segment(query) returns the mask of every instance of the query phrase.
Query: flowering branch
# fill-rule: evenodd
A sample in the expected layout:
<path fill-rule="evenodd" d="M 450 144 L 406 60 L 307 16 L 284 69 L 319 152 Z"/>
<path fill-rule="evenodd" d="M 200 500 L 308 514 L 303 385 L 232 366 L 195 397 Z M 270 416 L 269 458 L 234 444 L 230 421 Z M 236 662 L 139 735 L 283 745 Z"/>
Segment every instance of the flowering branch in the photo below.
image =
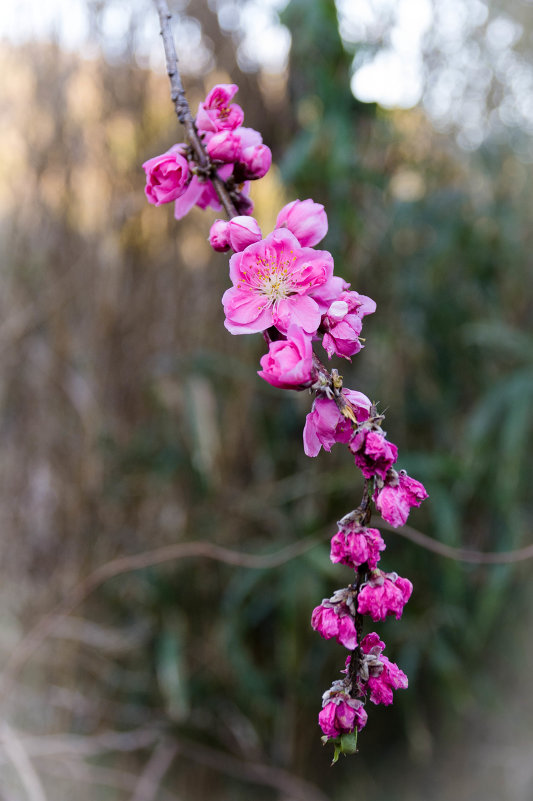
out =
<path fill-rule="evenodd" d="M 171 86 L 171 96 L 179 122 L 186 128 L 188 141 L 194 152 L 196 162 L 203 174 L 210 177 L 219 198 L 227 214 L 231 218 L 238 215 L 225 183 L 218 175 L 212 164 L 198 135 L 196 128 L 185 93 L 178 67 L 178 59 L 175 48 L 171 25 L 171 15 L 166 0 L 153 0 L 158 12 L 161 28 L 161 34 L 165 53 L 167 70 Z"/>
<path fill-rule="evenodd" d="M 413 589 L 409 580 L 378 568 L 380 553 L 386 546 L 378 530 L 369 527 L 373 503 L 383 519 L 396 528 L 405 523 L 411 507 L 418 506 L 428 496 L 422 484 L 393 467 L 398 457 L 398 447 L 388 441 L 382 427 L 384 417 L 363 393 L 345 388 L 338 369 L 328 370 L 313 350 L 313 342 L 320 340 L 330 360 L 333 355 L 349 360 L 364 347 L 360 335 L 364 317 L 377 309 L 373 300 L 350 289 L 350 285 L 334 273 L 333 257 L 329 252 L 315 248 L 329 230 L 325 208 L 311 199 L 292 201 L 280 210 L 274 231 L 263 239 L 248 193 L 249 181 L 263 177 L 271 166 L 271 154 L 258 131 L 243 126 L 244 110 L 231 101 L 239 88 L 234 84 L 219 84 L 209 92 L 193 120 L 180 79 L 170 26 L 170 16 L 165 0 L 157 0 L 175 111 L 185 126 L 189 142 L 174 145 L 168 152 L 145 162 L 147 200 L 155 205 L 175 201 L 175 217 L 180 220 L 194 205 L 225 209 L 230 221 L 218 219 L 211 226 L 209 241 L 216 252 L 234 251 L 228 266 L 232 285 L 223 295 L 226 328 L 233 335 L 261 333 L 268 347 L 257 375 L 280 389 L 309 390 L 315 396 L 303 430 L 304 450 L 310 458 L 338 443 L 346 444 L 365 480 L 361 504 L 341 519 L 331 542 L 331 560 L 354 569 L 355 581 L 326 599 L 313 611 L 311 624 L 325 639 L 335 639 L 349 651 L 343 671 L 345 678 L 334 682 L 324 696 L 319 721 L 325 741 L 334 743 L 334 763 L 340 754 L 357 752 L 357 732 L 367 724 L 366 696 L 374 703 L 392 704 L 392 690 L 407 687 L 407 676 L 383 654 L 385 645 L 374 632 L 362 637 L 365 615 L 377 622 L 392 614 L 399 619 Z"/>

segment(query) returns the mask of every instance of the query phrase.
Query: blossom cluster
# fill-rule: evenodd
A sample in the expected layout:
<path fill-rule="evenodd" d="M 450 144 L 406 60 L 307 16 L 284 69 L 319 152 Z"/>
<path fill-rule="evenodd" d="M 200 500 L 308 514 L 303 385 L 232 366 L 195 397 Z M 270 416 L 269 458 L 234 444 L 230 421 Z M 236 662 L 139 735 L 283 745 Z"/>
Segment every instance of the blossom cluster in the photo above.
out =
<path fill-rule="evenodd" d="M 253 205 L 249 197 L 249 181 L 263 177 L 269 170 L 272 159 L 271 151 L 262 141 L 261 133 L 251 128 L 242 127 L 244 113 L 239 105 L 231 102 L 238 89 L 236 84 L 219 84 L 213 88 L 199 105 L 196 121 L 196 129 L 213 166 L 223 180 L 231 183 L 236 207 L 243 214 L 251 213 Z M 167 152 L 146 161 L 143 165 L 146 175 L 145 193 L 149 202 L 157 206 L 175 201 L 175 218 L 182 219 L 195 204 L 202 209 L 209 207 L 219 211 L 222 207 L 211 179 L 199 172 L 191 149 L 186 143 L 179 143 L 172 146 Z"/>
<path fill-rule="evenodd" d="M 382 426 L 384 417 L 364 393 L 344 387 L 336 369 L 329 372 L 315 353 L 312 346 L 319 342 L 329 359 L 334 356 L 349 360 L 363 348 L 361 334 L 364 318 L 377 309 L 374 300 L 353 290 L 342 277 L 335 275 L 332 253 L 316 247 L 328 233 L 328 218 L 323 206 L 311 199 L 294 200 L 281 208 L 273 231 L 264 236 L 256 219 L 248 195 L 248 180 L 262 177 L 270 167 L 271 155 L 258 132 L 242 126 L 244 116 L 241 107 L 231 102 L 238 88 L 233 84 L 216 85 L 199 107 L 195 125 L 206 152 L 209 171 L 195 169 L 195 153 L 185 144 L 174 145 L 167 153 L 145 162 L 147 200 L 157 205 L 175 201 L 175 217 L 180 218 L 193 206 L 221 208 L 212 180 L 214 173 L 224 182 L 239 213 L 228 220 L 214 220 L 208 239 L 215 252 L 233 251 L 229 261 L 230 286 L 222 296 L 226 329 L 234 335 L 262 333 L 269 349 L 260 360 L 259 377 L 279 389 L 308 390 L 315 395 L 303 429 L 303 448 L 311 458 L 339 443 L 346 446 L 365 483 L 361 505 L 343 517 L 331 542 L 331 561 L 354 570 L 353 581 L 314 608 L 310 625 L 326 639 L 334 639 L 348 651 L 343 679 L 335 681 L 324 695 L 319 721 L 324 741 L 333 741 L 336 754 L 356 751 L 355 736 L 367 723 L 366 699 L 375 704 L 392 704 L 394 690 L 407 687 L 407 676 L 383 654 L 385 645 L 374 631 L 362 637 L 365 616 L 378 623 L 390 615 L 400 618 L 414 588 L 409 580 L 378 566 L 386 546 L 378 530 L 369 526 L 373 507 L 393 527 L 404 525 L 412 507 L 417 507 L 428 496 L 422 484 L 397 468 L 398 448 L 388 438 Z"/>

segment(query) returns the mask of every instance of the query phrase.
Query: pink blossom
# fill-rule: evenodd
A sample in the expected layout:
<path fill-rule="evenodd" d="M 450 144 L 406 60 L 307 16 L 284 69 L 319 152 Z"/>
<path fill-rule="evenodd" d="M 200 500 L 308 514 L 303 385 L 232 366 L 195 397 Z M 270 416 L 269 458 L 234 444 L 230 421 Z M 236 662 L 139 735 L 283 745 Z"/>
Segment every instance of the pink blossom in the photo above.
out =
<path fill-rule="evenodd" d="M 328 228 L 327 216 L 323 205 L 315 203 L 311 198 L 304 200 L 295 200 L 283 207 L 277 216 L 276 228 L 288 228 L 296 237 L 302 246 L 314 246 L 323 239 L 327 232 Z"/>
<path fill-rule="evenodd" d="M 270 148 L 262 143 L 254 146 L 248 147 L 242 150 L 239 159 L 239 166 L 242 171 L 244 178 L 256 180 L 264 177 L 270 168 L 272 161 L 272 154 Z"/>
<path fill-rule="evenodd" d="M 377 568 L 372 573 L 370 578 L 360 591 L 358 598 L 358 614 L 369 614 L 374 621 L 383 620 L 390 614 L 394 614 L 397 620 L 401 618 L 404 606 L 412 594 L 413 585 L 409 580 L 401 577 L 394 573 L 386 573 Z"/>
<path fill-rule="evenodd" d="M 351 421 L 340 413 L 334 400 L 324 397 L 318 397 L 314 400 L 311 412 L 307 416 L 303 434 L 305 454 L 312 457 L 317 456 L 322 446 L 328 453 L 336 442 L 348 443 L 353 434 L 353 425 Z M 370 413 L 371 402 L 363 393 L 343 388 L 342 393 L 350 403 L 358 422 L 362 422 L 367 419 Z"/>
<path fill-rule="evenodd" d="M 322 344 L 330 359 L 334 354 L 352 361 L 350 357 L 358 353 L 363 348 L 359 338 L 362 328 L 362 321 L 355 315 L 346 315 L 336 323 L 333 319 L 333 313 L 328 318 L 328 329 L 323 337 Z"/>
<path fill-rule="evenodd" d="M 206 150 L 210 158 L 215 161 L 219 161 L 227 163 L 235 162 L 240 155 L 241 151 L 241 141 L 236 132 L 229 130 L 214 133 L 209 139 L 206 145 Z"/>
<path fill-rule="evenodd" d="M 261 358 L 261 365 L 264 370 L 258 371 L 258 375 L 274 386 L 287 389 L 299 389 L 312 385 L 314 378 L 313 371 L 312 346 L 310 337 L 296 326 L 292 325 L 289 329 L 286 340 L 278 340 L 269 343 L 269 352 Z"/>
<path fill-rule="evenodd" d="M 340 277 L 333 275 L 326 283 L 314 289 L 310 293 L 311 297 L 318 303 L 322 316 L 326 313 L 334 301 L 338 299 L 340 294 L 344 291 L 349 289 L 350 284 Z"/>
<path fill-rule="evenodd" d="M 330 556 L 333 563 L 340 563 L 355 569 L 366 562 L 371 570 L 375 569 L 380 558 L 380 552 L 386 547 L 378 529 L 357 526 L 350 529 L 340 529 L 331 540 L 331 552 Z"/>
<path fill-rule="evenodd" d="M 355 457 L 355 464 L 362 472 L 364 477 L 370 480 L 375 474 L 385 480 L 388 471 L 397 460 L 398 452 L 396 445 L 387 441 L 384 434 L 381 430 L 368 429 L 363 427 L 355 435 L 348 445 Z"/>
<path fill-rule="evenodd" d="M 252 216 L 237 216 L 228 221 L 222 220 L 215 220 L 211 227 L 209 239 L 210 243 L 214 249 L 219 252 L 227 251 L 231 248 L 236 252 L 242 251 L 249 245 L 260 241 L 262 237 L 261 231 L 257 222 Z"/>
<path fill-rule="evenodd" d="M 360 647 L 362 657 L 361 674 L 358 682 L 359 688 L 365 695 L 370 691 L 370 700 L 376 704 L 390 705 L 393 701 L 393 690 L 408 688 L 408 678 L 398 666 L 381 653 L 385 647 L 385 643 L 381 641 L 376 633 L 370 633 L 363 638 Z"/>
<path fill-rule="evenodd" d="M 274 325 L 284 334 L 293 322 L 310 335 L 315 332 L 320 322 L 320 312 L 317 303 L 309 297 L 309 291 L 314 287 L 328 280 L 333 270 L 333 260 L 329 252 L 300 247 L 295 237 L 289 231 L 277 230 L 261 241 L 246 247 L 243 251 L 232 256 L 230 262 L 230 277 L 234 285 L 225 292 L 222 300 L 226 316 L 225 326 L 231 333 L 240 334 L 260 332 Z"/>
<path fill-rule="evenodd" d="M 185 145 L 174 145 L 168 152 L 147 161 L 142 165 L 145 171 L 147 182 L 145 188 L 145 193 L 149 202 L 157 206 L 175 200 L 185 193 L 189 177 L 188 163 L 184 153 Z"/>
<path fill-rule="evenodd" d="M 376 488 L 374 495 L 376 506 L 382 517 L 394 527 L 398 527 L 404 525 L 409 515 L 410 508 L 414 506 L 418 507 L 428 495 L 423 485 L 418 481 L 409 477 L 403 470 L 398 472 L 390 470 L 382 488 Z"/>
<path fill-rule="evenodd" d="M 360 732 L 367 723 L 367 714 L 362 701 L 358 699 L 353 699 L 346 693 L 339 692 L 332 697 L 332 700 L 326 702 L 323 708 L 319 714 L 319 724 L 324 734 L 330 738 L 335 738 L 342 734 L 352 732 L 356 727 Z"/>
<path fill-rule="evenodd" d="M 233 217 L 228 223 L 228 231 L 230 246 L 236 252 L 240 252 L 250 245 L 261 241 L 262 235 L 259 225 L 256 219 L 247 215 Z"/>
<path fill-rule="evenodd" d="M 343 645 L 349 650 L 354 650 L 357 645 L 357 636 L 354 621 L 345 604 L 325 605 L 330 602 L 325 601 L 313 610 L 311 622 L 312 628 L 319 632 L 323 638 L 328 639 L 335 638 L 337 642 Z"/>
<path fill-rule="evenodd" d="M 221 204 L 217 194 L 211 181 L 207 180 L 201 180 L 194 174 L 185 192 L 176 200 L 174 215 L 176 219 L 182 219 L 191 209 L 195 205 L 202 209 L 210 207 L 218 211 L 221 209 Z M 217 171 L 218 176 L 224 181 L 228 179 L 232 173 L 233 169 L 233 164 L 224 164 Z M 248 189 L 246 184 L 241 189 L 241 194 L 238 201 L 246 202 L 250 211 L 253 206 L 250 200 L 244 196 Z"/>
<path fill-rule="evenodd" d="M 373 300 L 354 291 L 342 291 L 331 304 L 322 319 L 321 329 L 325 331 L 322 343 L 330 358 L 334 354 L 348 359 L 360 351 L 362 345 L 359 339 L 362 327 L 362 317 L 375 311 L 376 305 Z"/>
<path fill-rule="evenodd" d="M 383 669 L 379 676 L 370 676 L 367 684 L 370 691 L 370 700 L 375 704 L 381 704 L 388 705 L 393 702 L 393 689 L 406 689 L 408 686 L 408 679 L 405 673 L 394 663 L 390 661 L 387 657 L 382 655 L 380 659 L 383 665 Z"/>
<path fill-rule="evenodd" d="M 244 114 L 241 107 L 236 104 L 229 104 L 238 90 L 238 86 L 234 84 L 218 84 L 208 94 L 204 102 L 200 103 L 196 119 L 196 125 L 199 131 L 216 132 L 224 130 L 233 130 L 241 125 L 244 118 Z"/>
<path fill-rule="evenodd" d="M 218 252 L 223 252 L 230 249 L 229 236 L 229 224 L 227 221 L 220 219 L 215 220 L 210 229 L 209 237 L 209 241 L 214 250 Z"/>

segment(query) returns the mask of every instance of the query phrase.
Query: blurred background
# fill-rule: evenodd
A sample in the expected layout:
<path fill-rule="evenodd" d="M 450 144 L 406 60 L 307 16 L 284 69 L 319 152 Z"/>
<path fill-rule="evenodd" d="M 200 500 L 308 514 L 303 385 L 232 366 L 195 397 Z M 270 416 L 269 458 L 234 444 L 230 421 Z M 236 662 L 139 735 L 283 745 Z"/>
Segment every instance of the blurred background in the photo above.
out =
<path fill-rule="evenodd" d="M 350 570 L 330 564 L 327 540 L 340 516 L 356 506 L 362 494 L 357 472 L 344 449 L 308 460 L 300 444 L 309 395 L 274 390 L 255 375 L 264 346 L 260 337 L 231 337 L 224 329 L 220 297 L 229 284 L 226 255 L 212 254 L 206 240 L 214 213 L 196 210 L 177 224 L 170 206 L 157 209 L 145 202 L 142 162 L 183 139 L 169 99 L 158 20 L 149 0 L 8 0 L 0 21 L 0 196 L 1 612 L 0 798 L 4 801 L 218 801 L 477 800 L 529 801 L 533 796 L 531 561 L 485 566 L 444 557 L 387 531 L 383 567 L 411 578 L 416 589 L 401 621 L 380 625 L 389 656 L 409 674 L 410 686 L 388 709 L 371 706 L 359 753 L 331 768 L 316 725 L 321 695 L 340 674 L 345 651 L 310 631 L 311 609 L 350 579 Z M 247 124 L 259 129 L 274 152 L 274 168 L 253 187 L 257 218 L 268 233 L 282 204 L 309 196 L 327 207 L 336 272 L 377 301 L 378 312 L 365 322 L 366 348 L 342 369 L 346 385 L 364 392 L 386 409 L 388 436 L 400 446 L 401 465 L 426 485 L 431 497 L 408 521 L 444 546 L 508 552 L 533 542 L 532 463 L 533 334 L 532 330 L 533 2 L 524 0 L 176 0 L 171 4 L 184 81 L 193 110 L 214 82 L 236 81 Z M 26 653 L 23 639 L 95 569 L 111 560 L 177 543 L 206 540 L 241 552 L 266 555 L 297 544 L 277 565 L 252 568 L 200 558 L 175 559 L 110 578 L 57 619 Z"/>

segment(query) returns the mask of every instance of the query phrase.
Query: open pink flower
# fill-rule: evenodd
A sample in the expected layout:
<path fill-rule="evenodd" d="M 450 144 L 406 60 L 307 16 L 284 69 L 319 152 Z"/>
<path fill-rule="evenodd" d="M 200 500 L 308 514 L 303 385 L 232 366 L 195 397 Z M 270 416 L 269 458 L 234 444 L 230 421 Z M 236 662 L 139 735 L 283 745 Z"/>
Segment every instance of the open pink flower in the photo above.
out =
<path fill-rule="evenodd" d="M 269 352 L 261 358 L 261 365 L 264 370 L 258 371 L 258 375 L 274 386 L 287 389 L 301 389 L 311 385 L 314 379 L 313 372 L 312 349 L 311 338 L 298 327 L 293 325 L 289 329 L 286 340 L 279 340 L 269 343 Z"/>
<path fill-rule="evenodd" d="M 238 86 L 234 84 L 217 84 L 208 94 L 204 102 L 200 103 L 196 119 L 196 125 L 199 131 L 215 132 L 226 130 L 233 130 L 241 125 L 244 118 L 244 114 L 241 107 L 236 104 L 229 104 L 238 90 Z"/>
<path fill-rule="evenodd" d="M 146 175 L 145 193 L 149 202 L 156 206 L 173 201 L 185 193 L 189 178 L 188 162 L 184 154 L 185 145 L 177 144 L 165 153 L 148 160 L 142 165 Z"/>
<path fill-rule="evenodd" d="M 308 334 L 314 334 L 320 322 L 320 311 L 318 305 L 308 294 L 312 288 L 326 282 L 333 273 L 333 259 L 329 252 L 300 247 L 298 241 L 289 231 L 277 230 L 261 241 L 232 256 L 230 263 L 230 277 L 234 285 L 225 292 L 222 300 L 226 315 L 225 326 L 233 334 L 258 333 L 274 325 L 284 334 L 293 322 Z"/>
<path fill-rule="evenodd" d="M 397 620 L 401 618 L 404 606 L 410 598 L 413 588 L 412 583 L 407 579 L 401 577 L 394 573 L 387 573 L 377 568 L 372 573 L 370 578 L 360 591 L 358 598 L 358 614 L 369 614 L 374 621 L 384 620 L 388 615 L 394 614 Z"/>
<path fill-rule="evenodd" d="M 351 421 L 340 413 L 334 400 L 324 397 L 318 397 L 314 400 L 311 412 L 307 415 L 303 434 L 305 454 L 312 457 L 317 456 L 322 446 L 328 453 L 336 442 L 348 443 L 353 435 L 353 425 Z M 343 388 L 342 393 L 352 406 L 357 421 L 362 422 L 369 417 L 371 406 L 371 402 L 363 393 Z"/>
<path fill-rule="evenodd" d="M 380 558 L 380 553 L 386 547 L 378 529 L 356 526 L 352 528 L 339 530 L 332 538 L 330 558 L 333 563 L 339 563 L 355 569 L 366 562 L 371 570 L 375 569 Z"/>
<path fill-rule="evenodd" d="M 374 499 L 377 509 L 385 520 L 395 527 L 404 526 L 412 506 L 418 507 L 428 496 L 424 486 L 418 481 L 409 477 L 404 470 L 397 472 L 391 469 L 387 474 L 383 488 L 375 488 Z"/>
<path fill-rule="evenodd" d="M 388 442 L 383 431 L 365 428 L 364 427 L 355 434 L 349 444 L 349 448 L 355 456 L 355 464 L 361 470 L 364 477 L 370 480 L 375 474 L 385 480 L 388 471 L 396 461 L 398 456 L 398 448 L 392 443 Z"/>
<path fill-rule="evenodd" d="M 316 203 L 310 199 L 304 200 L 295 200 L 283 207 L 277 216 L 276 228 L 287 228 L 296 236 L 301 246 L 314 246 L 324 238 L 328 229 L 328 221 L 324 206 Z"/>

